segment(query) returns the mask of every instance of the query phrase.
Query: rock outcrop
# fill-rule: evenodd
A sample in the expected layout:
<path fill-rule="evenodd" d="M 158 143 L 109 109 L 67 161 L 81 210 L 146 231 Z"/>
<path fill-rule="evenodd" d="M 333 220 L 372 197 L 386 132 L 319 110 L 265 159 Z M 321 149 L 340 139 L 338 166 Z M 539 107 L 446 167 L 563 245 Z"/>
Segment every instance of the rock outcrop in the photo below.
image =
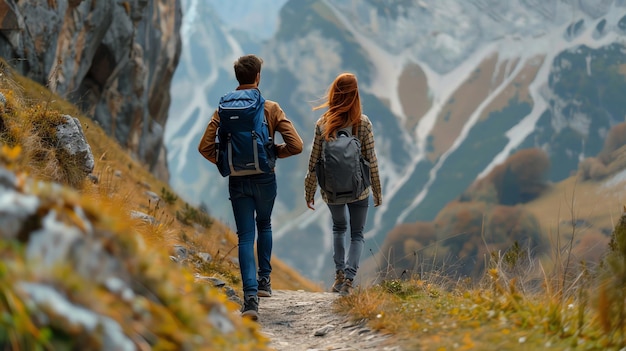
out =
<path fill-rule="evenodd" d="M 91 148 L 86 139 L 79 120 L 77 118 L 67 115 L 62 116 L 66 122 L 56 127 L 56 134 L 58 147 L 63 149 L 71 159 L 71 162 L 74 164 L 88 176 L 93 171 L 95 163 Z"/>
<path fill-rule="evenodd" d="M 78 193 L 59 184 L 41 181 L 9 170 L 0 162 L 0 256 L 0 310 L 7 320 L 18 322 L 0 326 L 0 350 L 25 350 L 46 349 L 53 350 L 213 350 L 217 344 L 226 349 L 264 350 L 264 340 L 259 339 L 233 309 L 233 304 L 212 287 L 222 288 L 217 280 L 209 280 L 210 284 L 194 284 L 195 278 L 186 270 L 170 262 L 165 255 L 160 255 L 130 227 L 123 224 L 124 219 L 108 215 L 96 204 L 81 198 Z"/>
<path fill-rule="evenodd" d="M 20 73 L 42 84 L 76 104 L 90 117 L 96 121 L 135 157 L 147 165 L 153 173 L 163 180 L 168 178 L 163 135 L 170 102 L 170 82 L 178 62 L 181 48 L 179 29 L 182 21 L 181 0 L 142 0 L 112 1 L 58 0 L 7 0 L 0 2 L 0 55 Z"/>

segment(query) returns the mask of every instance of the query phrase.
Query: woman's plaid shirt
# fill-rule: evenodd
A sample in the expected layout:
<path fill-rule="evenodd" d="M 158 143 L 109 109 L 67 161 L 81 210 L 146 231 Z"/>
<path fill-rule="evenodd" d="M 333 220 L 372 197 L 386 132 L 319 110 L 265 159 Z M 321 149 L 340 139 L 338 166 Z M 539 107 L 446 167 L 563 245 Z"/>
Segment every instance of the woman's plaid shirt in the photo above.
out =
<path fill-rule="evenodd" d="M 374 144 L 374 138 L 372 124 L 367 115 L 362 115 L 360 124 L 357 135 L 361 143 L 361 151 L 363 156 L 370 164 L 371 188 L 372 188 L 374 204 L 376 206 L 382 204 L 382 193 Z M 313 201 L 318 186 L 315 171 L 315 166 L 321 156 L 322 145 L 323 137 L 321 133 L 321 117 L 316 123 L 314 140 L 309 160 L 308 170 L 305 179 L 305 198 L 307 203 Z M 362 200 L 368 197 L 370 192 L 370 188 L 366 188 L 357 200 Z M 328 198 L 324 191 L 320 189 L 323 200 L 328 203 Z"/>

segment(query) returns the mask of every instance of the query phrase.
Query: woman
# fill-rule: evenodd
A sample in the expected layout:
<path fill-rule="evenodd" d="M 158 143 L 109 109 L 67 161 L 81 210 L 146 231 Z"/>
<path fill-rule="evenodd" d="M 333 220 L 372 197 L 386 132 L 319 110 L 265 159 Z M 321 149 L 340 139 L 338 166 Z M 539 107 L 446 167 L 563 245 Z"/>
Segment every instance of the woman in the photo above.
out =
<path fill-rule="evenodd" d="M 316 122 L 314 141 L 310 156 L 308 170 L 305 180 L 305 198 L 308 208 L 314 211 L 314 199 L 317 188 L 317 177 L 315 171 L 316 165 L 321 156 L 323 140 L 328 141 L 334 139 L 340 129 L 351 127 L 361 144 L 361 154 L 364 159 L 369 162 L 374 206 L 379 206 L 382 202 L 382 196 L 376 155 L 374 147 L 374 139 L 371 122 L 366 115 L 362 114 L 356 75 L 348 73 L 338 75 L 330 86 L 324 103 L 313 108 L 316 110 L 328 107 L 327 111 Z M 360 258 L 364 243 L 363 231 L 367 216 L 370 188 L 366 187 L 353 201 L 346 203 L 333 203 L 326 192 L 322 188 L 320 191 L 323 199 L 327 204 L 331 214 L 333 225 L 333 244 L 334 250 L 333 257 L 336 271 L 335 280 L 332 286 L 331 291 L 346 295 L 352 292 L 353 281 L 357 273 Z M 348 220 L 350 224 L 350 243 L 346 258 L 345 242 Z M 346 218 L 346 208 L 348 213 Z"/>

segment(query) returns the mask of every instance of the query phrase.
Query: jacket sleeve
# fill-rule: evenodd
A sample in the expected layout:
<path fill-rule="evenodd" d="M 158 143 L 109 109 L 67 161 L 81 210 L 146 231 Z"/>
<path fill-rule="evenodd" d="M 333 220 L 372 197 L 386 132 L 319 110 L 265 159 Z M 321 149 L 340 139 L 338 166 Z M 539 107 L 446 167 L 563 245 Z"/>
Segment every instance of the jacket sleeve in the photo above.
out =
<path fill-rule="evenodd" d="M 376 153 L 375 150 L 374 137 L 372 124 L 366 118 L 365 129 L 365 134 L 362 146 L 364 157 L 370 164 L 370 168 L 371 184 L 373 195 L 374 204 L 377 206 L 382 204 L 382 190 L 379 173 Z"/>
<path fill-rule="evenodd" d="M 314 200 L 315 195 L 317 188 L 317 179 L 315 171 L 315 167 L 317 162 L 320 157 L 322 140 L 323 138 L 320 128 L 316 125 L 315 130 L 315 134 L 313 140 L 313 144 L 310 155 L 309 159 L 307 172 L 304 183 L 305 189 L 305 199 L 307 203 L 308 203 Z"/>
<path fill-rule="evenodd" d="M 219 124 L 219 116 L 216 110 L 207 126 L 199 144 L 198 149 L 201 155 L 209 161 L 216 164 L 216 157 L 215 142 L 216 134 Z"/>
<path fill-rule="evenodd" d="M 268 114 L 268 123 L 271 123 L 272 131 L 271 130 L 272 135 L 276 132 L 280 133 L 284 142 L 280 144 L 276 144 L 276 154 L 278 158 L 284 158 L 299 154 L 303 151 L 303 141 L 291 121 L 286 116 L 284 112 L 277 103 L 273 102 L 268 103 L 266 99 L 266 106 Z"/>

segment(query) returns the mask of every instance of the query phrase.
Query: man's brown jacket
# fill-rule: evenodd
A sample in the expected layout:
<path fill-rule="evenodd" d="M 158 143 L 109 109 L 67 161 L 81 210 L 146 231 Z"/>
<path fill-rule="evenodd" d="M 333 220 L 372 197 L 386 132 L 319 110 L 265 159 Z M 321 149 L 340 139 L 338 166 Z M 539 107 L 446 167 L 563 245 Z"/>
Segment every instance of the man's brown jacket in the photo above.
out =
<path fill-rule="evenodd" d="M 270 100 L 265 100 L 264 113 L 268 123 L 270 136 L 275 140 L 274 136 L 276 132 L 280 133 L 284 143 L 276 144 L 276 154 L 278 158 L 283 158 L 301 153 L 303 149 L 303 141 L 290 120 L 288 119 L 278 103 Z M 219 116 L 216 109 L 209 124 L 208 124 L 198 147 L 199 152 L 210 162 L 216 163 L 215 137 L 219 123 Z M 241 85 L 236 90 L 256 88 L 255 85 Z"/>

